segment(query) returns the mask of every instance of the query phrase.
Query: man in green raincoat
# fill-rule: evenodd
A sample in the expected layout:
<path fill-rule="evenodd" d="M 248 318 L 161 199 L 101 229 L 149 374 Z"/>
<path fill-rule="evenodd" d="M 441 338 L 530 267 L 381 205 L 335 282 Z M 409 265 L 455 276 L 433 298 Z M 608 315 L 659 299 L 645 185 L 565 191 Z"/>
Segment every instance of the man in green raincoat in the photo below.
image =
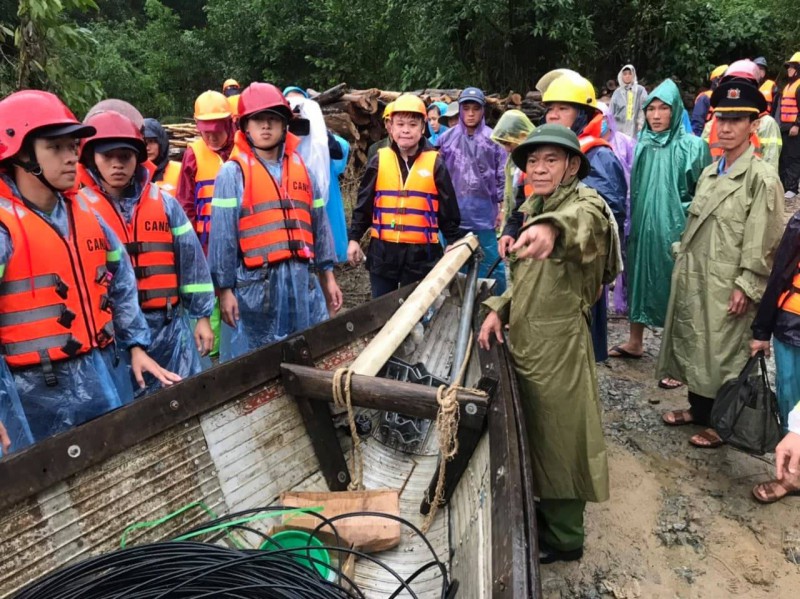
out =
<path fill-rule="evenodd" d="M 490 311 L 481 328 L 478 342 L 487 349 L 493 339 L 503 344 L 503 324 L 510 323 L 509 340 L 522 396 L 536 484 L 539 498 L 540 563 L 577 560 L 583 556 L 585 501 L 606 501 L 609 495 L 608 472 L 592 341 L 587 318 L 603 286 L 613 280 L 621 268 L 619 241 L 612 212 L 597 192 L 578 182 L 590 172 L 589 161 L 581 151 L 577 136 L 563 125 L 542 125 L 511 153 L 513 161 L 525 173 L 534 192 L 520 208 L 525 222 L 513 247 L 514 286 L 501 295 L 483 303 Z"/>
<path fill-rule="evenodd" d="M 686 224 L 686 213 L 694 195 L 697 182 L 704 168 L 712 162 L 708 146 L 702 139 L 686 132 L 682 120 L 685 111 L 679 89 L 672 80 L 666 79 L 650 94 L 644 104 L 646 123 L 636 147 L 631 178 L 631 224 L 627 247 L 627 266 L 630 336 L 627 342 L 609 349 L 609 357 L 639 359 L 643 353 L 643 338 L 645 327 L 663 327 L 670 290 L 670 280 L 674 263 L 671 253 L 671 245 L 679 240 Z M 666 379 L 659 382 L 660 387 L 669 388 L 680 386 L 677 382 Z"/>
<path fill-rule="evenodd" d="M 766 286 L 776 248 L 783 231 L 784 193 L 776 170 L 755 155 L 750 136 L 758 126 L 758 116 L 767 106 L 763 96 L 754 85 L 738 81 L 720 84 L 710 100 L 718 120 L 719 140 L 724 150 L 723 158 L 705 169 L 700 178 L 681 241 L 674 246 L 676 256 L 663 339 L 657 369 L 658 377 L 669 377 L 687 383 L 690 409 L 667 412 L 662 417 L 667 425 L 697 424 L 708 425 L 714 398 L 724 382 L 738 376 L 749 357 L 750 326 Z M 723 443 L 713 429 L 706 429 L 689 439 L 693 445 L 705 448 L 717 447 Z"/>

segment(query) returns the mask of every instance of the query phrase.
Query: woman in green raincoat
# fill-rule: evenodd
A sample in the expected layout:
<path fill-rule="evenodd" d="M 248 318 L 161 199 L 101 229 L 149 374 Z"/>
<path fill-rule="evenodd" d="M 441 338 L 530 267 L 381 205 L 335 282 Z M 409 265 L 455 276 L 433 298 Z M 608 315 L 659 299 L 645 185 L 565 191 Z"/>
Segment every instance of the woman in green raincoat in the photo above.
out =
<path fill-rule="evenodd" d="M 693 198 L 698 179 L 704 168 L 712 162 L 708 146 L 702 139 L 685 131 L 683 124 L 684 108 L 678 87 L 672 80 L 666 79 L 650 94 L 644 104 L 646 123 L 636 147 L 631 178 L 631 225 L 627 248 L 627 265 L 630 336 L 627 342 L 610 349 L 609 356 L 620 358 L 640 358 L 643 353 L 643 337 L 645 327 L 663 327 L 670 290 L 670 280 L 674 263 L 670 248 L 680 237 L 686 222 L 686 213 Z M 659 383 L 662 387 L 673 388 L 681 384 L 665 379 Z"/>
<path fill-rule="evenodd" d="M 517 254 L 512 263 L 515 284 L 502 295 L 484 302 L 490 311 L 480 331 L 479 344 L 487 349 L 492 339 L 503 342 L 503 324 L 510 323 L 509 340 L 522 396 L 534 472 L 540 502 L 537 507 L 540 524 L 540 562 L 572 561 L 582 557 L 584 537 L 583 517 L 586 501 L 606 501 L 609 495 L 607 462 L 592 341 L 587 317 L 603 286 L 613 280 L 621 268 L 619 241 L 611 211 L 597 192 L 579 183 L 591 168 L 574 133 L 561 125 L 542 125 L 511 153 L 516 166 L 525 171 L 534 192 L 520 208 L 526 220 L 511 251 Z"/>
<path fill-rule="evenodd" d="M 714 398 L 723 383 L 738 376 L 749 357 L 750 326 L 765 289 L 775 251 L 783 231 L 784 195 L 776 170 L 756 155 L 749 138 L 758 126 L 757 117 L 767 107 L 763 96 L 754 85 L 740 82 L 721 83 L 711 98 L 719 128 L 719 139 L 725 152 L 719 162 L 707 167 L 701 175 L 683 235 L 673 248 L 676 256 L 662 344 L 656 374 L 683 381 L 688 385 L 690 410 L 669 411 L 662 416 L 667 425 L 697 424 L 708 425 Z M 691 437 L 690 444 L 709 449 L 723 444 L 712 428 Z"/>
<path fill-rule="evenodd" d="M 508 151 L 508 156 L 505 166 L 505 176 L 504 199 L 502 212 L 503 216 L 502 230 L 508 217 L 514 209 L 516 202 L 516 190 L 523 182 L 523 174 L 514 164 L 510 153 L 533 132 L 535 127 L 525 114 L 519 110 L 513 109 L 505 112 L 494 126 L 490 139 Z"/>

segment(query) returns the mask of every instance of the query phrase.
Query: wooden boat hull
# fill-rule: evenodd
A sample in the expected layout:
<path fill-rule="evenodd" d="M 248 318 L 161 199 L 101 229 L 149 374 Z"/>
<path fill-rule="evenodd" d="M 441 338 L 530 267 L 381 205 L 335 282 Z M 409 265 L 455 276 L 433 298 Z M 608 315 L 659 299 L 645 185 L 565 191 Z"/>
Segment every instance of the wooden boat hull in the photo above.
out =
<path fill-rule="evenodd" d="M 198 500 L 218 514 L 271 504 L 286 490 L 326 490 L 336 482 L 336 455 L 330 463 L 318 450 L 325 431 L 316 431 L 307 407 L 285 393 L 279 367 L 289 353 L 329 371 L 350 364 L 413 288 L 406 288 L 355 309 L 293 337 L 218 367 L 0 461 L 2 488 L 0 526 L 0 595 L 9 596 L 30 582 L 66 564 L 119 547 L 121 532 L 131 523 L 155 519 Z M 441 510 L 428 534 L 441 559 L 449 561 L 450 577 L 459 581 L 458 597 L 536 597 L 540 596 L 533 497 L 527 447 L 514 377 L 504 347 L 487 352 L 475 350 L 471 367 L 471 377 L 494 381 L 494 391 L 483 431 L 475 430 L 471 455 L 457 456 L 447 471 L 463 471 L 447 506 Z M 437 464 L 436 455 L 411 456 L 371 441 L 365 454 L 365 483 L 368 488 L 385 487 L 401 489 L 401 515 L 419 524 L 419 508 Z M 429 559 L 419 542 L 404 534 L 402 545 L 379 556 L 407 575 Z M 133 544 L 164 539 L 208 516 L 192 510 L 164 526 L 131 538 Z M 357 567 L 357 582 L 369 596 L 380 597 L 397 587 L 368 565 Z M 429 367 L 442 371 L 447 365 L 442 343 L 450 324 L 443 322 L 426 347 Z M 414 584 L 420 597 L 437 597 L 442 583 L 431 573 Z"/>

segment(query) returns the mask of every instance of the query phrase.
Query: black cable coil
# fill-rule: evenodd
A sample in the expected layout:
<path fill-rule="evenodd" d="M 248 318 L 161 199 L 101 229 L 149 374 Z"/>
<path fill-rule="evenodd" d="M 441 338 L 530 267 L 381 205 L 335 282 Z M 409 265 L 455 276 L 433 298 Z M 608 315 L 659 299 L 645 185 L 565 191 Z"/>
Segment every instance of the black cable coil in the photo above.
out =
<path fill-rule="evenodd" d="M 336 566 L 328 566 L 313 556 L 310 551 L 322 549 L 337 554 L 339 565 L 351 554 L 379 565 L 397 580 L 397 587 L 385 597 L 393 599 L 404 592 L 416 599 L 412 584 L 419 575 L 432 568 L 438 568 L 442 582 L 440 598 L 453 597 L 457 588 L 457 582 L 449 583 L 446 566 L 438 558 L 432 545 L 419 529 L 403 518 L 375 512 L 353 512 L 328 519 L 316 512 L 307 512 L 321 520 L 312 536 L 327 528 L 333 536 L 337 545 L 284 548 L 266 550 L 234 548 L 208 542 L 177 540 L 140 545 L 97 556 L 56 571 L 32 583 L 14 595 L 14 599 L 257 599 L 365 599 L 365 594 Z M 425 544 L 433 558 L 405 579 L 378 558 L 355 550 L 341 547 L 334 522 L 360 515 L 394 520 L 411 529 Z M 288 509 L 282 505 L 231 513 L 176 535 L 176 539 L 189 537 L 208 536 L 221 528 L 240 530 L 259 536 L 272 547 L 282 547 L 267 534 L 237 521 L 263 513 Z M 312 564 L 322 564 L 336 574 L 335 581 L 328 580 L 315 569 L 297 562 L 298 555 Z"/>

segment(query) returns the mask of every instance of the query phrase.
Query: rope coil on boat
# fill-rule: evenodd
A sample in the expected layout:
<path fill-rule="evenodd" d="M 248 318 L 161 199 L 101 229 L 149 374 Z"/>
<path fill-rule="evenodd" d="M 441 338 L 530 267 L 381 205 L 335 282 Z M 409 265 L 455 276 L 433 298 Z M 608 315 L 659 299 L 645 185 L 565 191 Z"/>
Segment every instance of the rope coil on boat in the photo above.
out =
<path fill-rule="evenodd" d="M 332 393 L 335 407 L 346 408 L 347 412 L 348 422 L 353 444 L 351 449 L 352 459 L 351 483 L 347 486 L 349 490 L 363 490 L 363 454 L 360 438 L 357 431 L 351 397 L 351 383 L 353 372 L 348 368 L 339 368 L 334 373 L 332 384 Z"/>

